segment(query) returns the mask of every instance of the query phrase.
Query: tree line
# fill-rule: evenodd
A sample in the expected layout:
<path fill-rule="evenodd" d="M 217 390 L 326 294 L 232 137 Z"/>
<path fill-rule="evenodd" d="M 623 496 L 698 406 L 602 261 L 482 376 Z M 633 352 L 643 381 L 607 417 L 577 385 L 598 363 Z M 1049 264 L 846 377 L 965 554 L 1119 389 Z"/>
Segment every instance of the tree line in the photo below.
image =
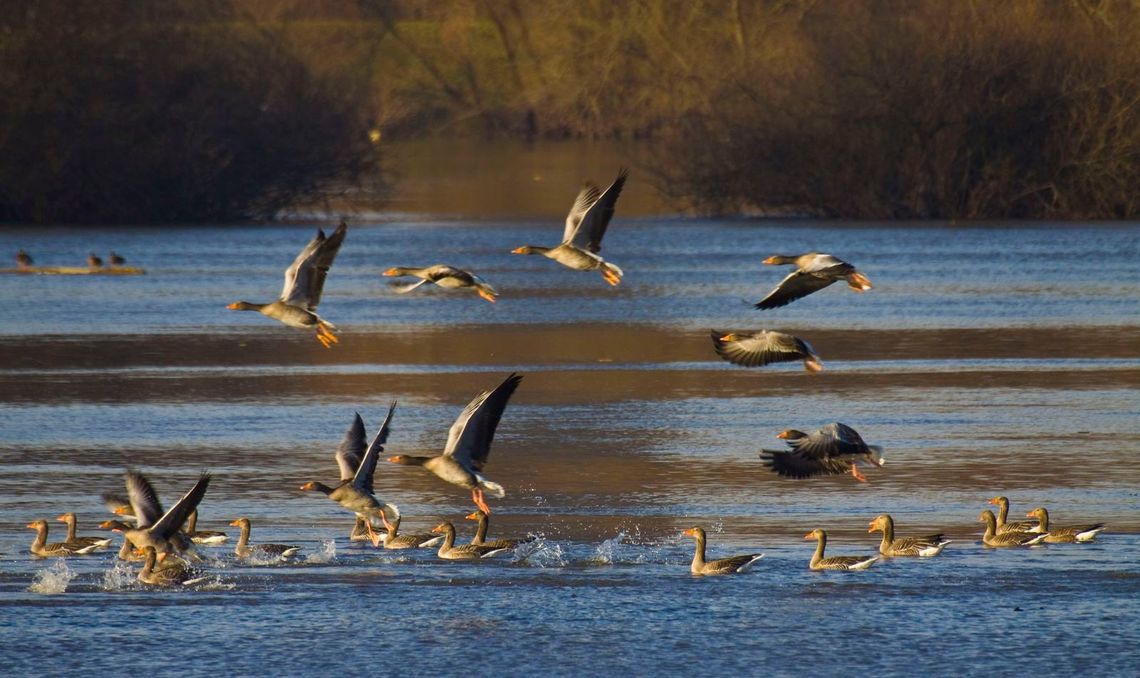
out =
<path fill-rule="evenodd" d="M 644 140 L 660 157 L 648 171 L 679 208 L 708 213 L 798 213 L 861 218 L 1134 218 L 1140 208 L 1135 194 L 1140 165 L 1140 9 L 1127 0 L 636 0 L 171 0 L 165 1 L 0 0 L 0 82 L 11 95 L 0 103 L 0 219 L 31 221 L 163 221 L 259 218 L 323 191 L 368 182 L 370 190 L 384 190 L 380 150 L 388 140 L 436 136 Z"/>

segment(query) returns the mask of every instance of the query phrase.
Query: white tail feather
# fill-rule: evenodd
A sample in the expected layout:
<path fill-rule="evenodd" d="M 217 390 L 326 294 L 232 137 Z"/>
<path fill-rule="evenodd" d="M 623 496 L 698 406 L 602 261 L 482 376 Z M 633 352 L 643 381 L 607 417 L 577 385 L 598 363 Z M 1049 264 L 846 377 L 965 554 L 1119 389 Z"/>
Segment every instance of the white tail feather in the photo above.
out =
<path fill-rule="evenodd" d="M 501 498 L 505 497 L 505 489 L 499 484 L 488 480 L 478 475 L 479 486 L 497 498 Z"/>

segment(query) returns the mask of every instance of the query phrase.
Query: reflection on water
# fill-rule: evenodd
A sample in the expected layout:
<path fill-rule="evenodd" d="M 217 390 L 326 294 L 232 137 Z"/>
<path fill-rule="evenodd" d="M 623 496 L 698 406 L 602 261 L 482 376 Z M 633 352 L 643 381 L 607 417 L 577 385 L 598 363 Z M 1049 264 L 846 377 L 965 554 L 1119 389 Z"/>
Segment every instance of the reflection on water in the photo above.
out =
<path fill-rule="evenodd" d="M 1124 227 L 980 229 L 640 220 L 614 223 L 606 253 L 628 271 L 618 289 L 540 259 L 505 255 L 512 245 L 556 239 L 559 222 L 355 225 L 331 274 L 321 311 L 343 328 L 341 345 L 327 352 L 308 335 L 223 307 L 238 297 L 261 301 L 277 293 L 282 269 L 311 234 L 311 226 L 113 231 L 11 230 L 0 233 L 0 249 L 21 246 L 45 260 L 95 248 L 127 252 L 150 272 L 135 278 L 0 276 L 0 459 L 0 607 L 33 633 L 0 630 L 13 673 L 36 673 L 81 654 L 86 671 L 150 670 L 153 656 L 189 672 L 266 673 L 269 662 L 359 673 L 389 657 L 415 656 L 422 671 L 454 676 L 491 657 L 521 657 L 494 669 L 505 674 L 656 673 L 705 670 L 778 673 L 909 672 L 935 655 L 942 666 L 1071 674 L 1093 657 L 1104 674 L 1134 674 L 1140 592 L 1140 465 L 1140 348 L 1136 230 Z M 508 489 L 492 516 L 491 536 L 537 536 L 509 557 L 477 563 L 441 563 L 430 549 L 392 552 L 348 541 L 352 516 L 298 488 L 307 480 L 335 481 L 334 449 L 356 411 L 373 431 L 392 398 L 399 401 L 386 451 L 415 454 L 440 451 L 463 404 L 513 370 L 526 376 L 500 424 L 486 474 Z M 122 489 L 122 471 L 143 468 L 169 505 L 207 468 L 216 477 L 201 508 L 200 529 L 225 529 L 240 514 L 254 520 L 253 541 L 301 544 L 305 558 L 261 568 L 236 561 L 227 547 L 203 548 L 212 580 L 191 590 L 151 591 L 109 553 L 57 562 L 30 558 L 28 521 L 76 510 L 82 535 L 107 517 L 98 494 Z M 763 469 L 756 454 L 786 428 L 812 429 L 841 420 L 887 450 L 887 463 L 860 485 L 849 476 L 803 481 L 781 479 Z M 861 296 L 835 286 L 773 313 L 750 307 L 783 273 L 757 263 L 767 254 L 813 248 L 833 251 L 861 266 L 877 286 Z M 978 514 L 995 493 L 1010 496 L 1015 516 L 1045 504 L 1056 522 L 1106 521 L 1110 528 L 1094 544 L 1011 551 L 981 549 Z M 882 511 L 892 514 L 902 535 L 944 531 L 954 543 L 931 561 L 890 560 L 856 575 L 808 572 L 808 529 L 825 527 L 833 553 L 870 553 L 878 542 L 866 524 Z M 383 463 L 376 473 L 376 495 L 400 504 L 404 530 L 423 531 L 448 518 L 467 536 L 470 495 L 416 469 Z M 824 358 L 825 372 L 809 376 L 798 363 L 746 370 L 721 362 L 712 351 L 708 329 L 782 328 L 808 338 Z M 435 289 L 395 296 L 377 274 L 388 265 L 438 260 L 471 265 L 505 290 L 499 305 Z M 710 530 L 710 556 L 759 551 L 766 556 L 748 576 L 698 581 L 687 574 L 693 546 L 679 531 L 695 524 Z M 194 629 L 195 651 L 170 658 L 171 629 Z M 107 631 L 130 638 L 132 653 L 105 652 Z M 804 658 L 805 639 L 826 635 L 827 652 Z M 1028 628 L 1048 629 L 1049 643 L 1024 643 Z"/>

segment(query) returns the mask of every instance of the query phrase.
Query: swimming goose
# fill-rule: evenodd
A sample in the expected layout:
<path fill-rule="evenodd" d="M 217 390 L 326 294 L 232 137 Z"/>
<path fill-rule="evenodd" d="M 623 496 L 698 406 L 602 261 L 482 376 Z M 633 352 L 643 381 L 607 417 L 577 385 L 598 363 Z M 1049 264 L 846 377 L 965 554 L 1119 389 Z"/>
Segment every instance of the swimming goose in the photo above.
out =
<path fill-rule="evenodd" d="M 25 270 L 34 264 L 32 257 L 26 253 L 23 249 L 19 249 L 15 257 L 18 270 Z"/>
<path fill-rule="evenodd" d="M 327 237 L 321 229 L 285 271 L 284 284 L 280 297 L 275 301 L 265 304 L 256 304 L 239 300 L 226 307 L 231 310 L 257 311 L 288 326 L 303 329 L 316 328 L 316 339 L 327 348 L 339 341 L 334 333 L 337 329 L 335 325 L 317 315 L 316 311 L 328 272 L 346 235 L 347 224 L 343 220 L 332 235 Z"/>
<path fill-rule="evenodd" d="M 183 562 L 169 562 L 173 559 L 168 558 L 162 565 L 157 565 L 157 553 L 153 546 L 147 546 L 143 548 L 145 561 L 143 566 L 138 575 L 138 581 L 149 585 L 160 586 L 191 585 L 204 581 L 207 577 L 201 575 Z"/>
<path fill-rule="evenodd" d="M 523 539 L 499 539 L 487 541 L 486 536 L 489 526 L 489 518 L 487 514 L 481 510 L 477 510 L 465 516 L 465 519 L 478 521 L 476 531 L 470 543 L 474 545 L 491 547 L 512 549 L 522 544 L 533 540 L 533 538 Z"/>
<path fill-rule="evenodd" d="M 868 532 L 881 531 L 883 535 L 879 548 L 879 554 L 893 557 L 908 556 L 932 557 L 941 553 L 946 544 L 950 543 L 941 533 L 920 537 L 895 537 L 893 519 L 887 514 L 881 514 L 870 522 Z"/>
<path fill-rule="evenodd" d="M 485 478 L 481 473 L 488 459 L 490 448 L 496 429 L 507 403 L 523 376 L 512 373 L 496 388 L 477 395 L 467 406 L 452 425 L 444 451 L 441 455 L 431 457 L 400 455 L 389 457 L 388 461 L 396 464 L 421 466 L 445 481 L 471 490 L 473 501 L 478 508 L 490 515 L 491 511 L 484 498 L 485 490 L 500 499 L 506 494 L 502 486 Z"/>
<path fill-rule="evenodd" d="M 783 279 L 767 296 L 755 304 L 756 308 L 764 310 L 780 307 L 824 288 L 840 280 L 845 280 L 852 289 L 858 292 L 869 290 L 872 286 L 868 278 L 856 270 L 855 267 L 829 254 L 810 252 L 796 256 L 772 255 L 762 262 L 768 265 L 796 265 L 796 270 Z"/>
<path fill-rule="evenodd" d="M 588 181 L 580 192 L 567 217 L 562 242 L 553 248 L 527 245 L 511 250 L 515 254 L 540 254 L 572 269 L 581 271 L 600 270 L 603 277 L 610 285 L 615 286 L 620 283 L 623 273 L 620 268 L 599 256 L 600 244 L 614 213 L 616 203 L 629 173 L 625 168 L 621 168 L 614 182 L 604 192 Z"/>
<path fill-rule="evenodd" d="M 837 570 L 850 571 L 867 569 L 878 560 L 878 556 L 867 557 L 863 556 L 840 556 L 824 557 L 824 551 L 826 546 L 827 536 L 825 531 L 818 528 L 805 535 L 804 539 L 817 539 L 816 549 L 808 565 L 811 570 Z"/>
<path fill-rule="evenodd" d="M 196 526 L 198 515 L 197 509 L 191 511 L 183 531 L 194 543 L 206 545 L 219 545 L 225 543 L 228 538 L 224 532 L 218 531 L 200 531 L 196 530 Z"/>
<path fill-rule="evenodd" d="M 96 537 L 90 536 L 81 537 L 77 536 L 77 519 L 74 513 L 69 512 L 58 516 L 56 520 L 66 523 L 67 527 L 67 536 L 64 543 L 73 544 L 83 547 L 93 545 L 97 548 L 101 548 L 109 546 L 112 542 L 111 538 Z"/>
<path fill-rule="evenodd" d="M 805 478 L 817 475 L 842 474 L 850 471 L 856 480 L 863 482 L 867 480 L 857 468 L 856 461 L 865 461 L 879 467 L 884 465 L 881 446 L 867 445 L 856 431 L 847 425 L 836 422 L 824 426 L 810 435 L 794 429 L 781 432 L 777 437 L 785 440 L 792 449 L 785 451 L 762 449 L 760 455 L 766 465 L 781 476 L 796 478 Z"/>
<path fill-rule="evenodd" d="M 386 522 L 387 531 L 381 541 L 385 549 L 400 549 L 433 547 L 441 543 L 444 538 L 435 534 L 399 534 L 401 518 L 397 517 L 393 522 Z"/>
<path fill-rule="evenodd" d="M 982 540 L 984 545 L 992 547 L 1032 546 L 1040 543 L 1048 537 L 1048 533 L 1038 533 L 1013 532 L 997 533 L 996 519 L 992 511 L 985 509 L 980 515 L 978 521 L 986 524 Z"/>
<path fill-rule="evenodd" d="M 445 535 L 437 553 L 440 558 L 451 560 L 474 560 L 491 557 L 510 549 L 490 546 L 482 546 L 470 544 L 460 545 L 455 545 L 455 528 L 450 522 L 444 522 L 432 529 L 432 533 Z"/>
<path fill-rule="evenodd" d="M 1047 533 L 1044 543 L 1065 543 L 1088 542 L 1093 540 L 1097 534 L 1105 529 L 1105 524 L 1101 523 L 1067 526 L 1058 526 L 1050 524 L 1048 510 L 1044 507 L 1038 507 L 1027 513 L 1027 517 L 1035 517 L 1039 522 L 1040 531 Z"/>
<path fill-rule="evenodd" d="M 1040 524 L 1027 521 L 1018 521 L 1008 522 L 1007 519 L 1009 507 L 1009 500 L 1004 496 L 998 496 L 989 500 L 988 503 L 999 507 L 999 512 L 996 519 L 996 533 L 1017 532 L 1038 533 L 1042 532 Z"/>
<path fill-rule="evenodd" d="M 342 481 L 334 488 L 313 480 L 300 486 L 300 490 L 320 492 L 346 509 L 355 513 L 358 518 L 363 518 L 373 546 L 379 546 L 380 536 L 372 530 L 370 518 L 377 517 L 387 522 L 386 514 L 399 518 L 399 510 L 395 505 L 378 500 L 373 493 L 373 477 L 377 461 L 390 432 L 390 422 L 397 403 L 393 401 L 384 421 L 367 450 L 363 450 L 364 428 L 360 414 L 356 415 L 335 455 Z"/>
<path fill-rule="evenodd" d="M 117 527 L 110 528 L 122 532 L 135 548 L 140 550 L 147 546 L 154 546 L 159 553 L 193 551 L 193 542 L 180 532 L 180 528 L 205 495 L 212 476 L 207 472 L 203 472 L 194 486 L 169 509 L 164 513 L 154 489 L 143 474 L 134 470 L 127 470 L 125 477 L 131 509 L 137 520 L 137 527 L 124 529 Z"/>
<path fill-rule="evenodd" d="M 49 527 L 47 521 L 40 519 L 27 524 L 27 528 L 36 530 L 37 534 L 30 548 L 32 554 L 39 557 L 63 557 L 89 554 L 99 547 L 93 544 L 85 546 L 64 542 L 47 543 Z"/>
<path fill-rule="evenodd" d="M 355 519 L 354 526 L 350 534 L 350 541 L 371 541 L 372 537 L 372 533 L 376 532 L 376 527 L 371 520 L 365 520 L 358 516 Z"/>
<path fill-rule="evenodd" d="M 498 294 L 494 288 L 478 275 L 446 264 L 437 264 L 423 268 L 401 267 L 393 267 L 384 271 L 382 275 L 389 277 L 398 276 L 412 276 L 420 278 L 419 282 L 397 287 L 397 293 L 407 293 L 429 282 L 443 288 L 450 289 L 473 287 L 478 295 L 489 302 L 494 303 Z"/>
<path fill-rule="evenodd" d="M 95 269 L 101 268 L 103 265 L 103 260 L 94 253 L 92 251 L 87 258 L 87 263 L 90 268 Z"/>
<path fill-rule="evenodd" d="M 265 544 L 249 545 L 251 526 L 249 518 L 243 517 L 232 521 L 229 525 L 239 527 L 240 531 L 239 539 L 234 551 L 236 556 L 243 559 L 254 558 L 270 559 L 268 558 L 288 559 L 301 551 L 303 547 L 280 544 Z"/>
<path fill-rule="evenodd" d="M 126 262 L 125 258 L 119 255 L 115 252 L 111 251 L 109 255 L 109 262 L 112 267 L 116 267 L 123 266 Z"/>
<path fill-rule="evenodd" d="M 802 360 L 806 371 L 811 372 L 818 372 L 823 370 L 822 362 L 809 343 L 795 336 L 778 332 L 763 330 L 747 333 L 724 333 L 712 329 L 711 335 L 716 353 L 724 360 L 737 365 L 749 367 L 761 366 L 773 363 Z"/>
<path fill-rule="evenodd" d="M 728 557 L 711 561 L 705 561 L 706 539 L 706 533 L 702 527 L 693 527 L 683 531 L 681 535 L 695 538 L 695 550 L 690 569 L 693 575 L 716 575 L 748 572 L 754 563 L 763 558 L 763 554 L 748 554 Z"/>

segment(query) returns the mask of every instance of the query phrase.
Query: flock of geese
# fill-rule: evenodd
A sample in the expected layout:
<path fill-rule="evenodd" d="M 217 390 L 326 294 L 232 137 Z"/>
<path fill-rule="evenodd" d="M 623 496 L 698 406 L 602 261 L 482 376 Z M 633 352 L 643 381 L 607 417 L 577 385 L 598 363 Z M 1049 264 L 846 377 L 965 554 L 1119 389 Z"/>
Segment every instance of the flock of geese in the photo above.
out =
<path fill-rule="evenodd" d="M 35 263 L 33 259 L 25 250 L 21 248 L 17 252 L 15 259 L 18 271 L 27 271 L 33 267 Z M 89 269 L 96 270 L 101 269 L 105 266 L 105 261 L 92 251 L 87 257 L 86 262 Z M 116 268 L 125 266 L 126 262 L 125 258 L 113 251 L 111 251 L 106 262 L 111 268 Z"/>
<path fill-rule="evenodd" d="M 340 478 L 335 486 L 312 480 L 299 489 L 324 495 L 357 518 L 350 538 L 388 549 L 435 548 L 440 559 L 476 561 L 514 549 L 527 539 L 486 539 L 491 511 L 485 497 L 505 497 L 504 486 L 483 476 L 496 428 L 523 376 L 512 373 L 495 388 L 480 393 L 466 406 L 450 428 L 442 453 L 435 456 L 386 456 L 389 463 L 419 467 L 444 481 L 469 492 L 477 510 L 465 517 L 479 523 L 474 536 L 468 544 L 457 544 L 454 524 L 444 521 L 427 534 L 400 534 L 401 515 L 397 506 L 374 495 L 373 476 L 389 434 L 395 401 L 369 443 L 363 421 L 357 413 L 334 455 Z M 134 469 L 125 473 L 126 496 L 104 495 L 105 504 L 120 518 L 103 522 L 100 527 L 123 534 L 119 558 L 144 562 L 137 579 L 151 585 L 190 584 L 203 579 L 195 545 L 218 545 L 228 540 L 223 532 L 197 531 L 197 508 L 212 481 L 207 472 L 169 509 L 164 511 L 148 478 Z M 227 309 L 259 312 L 290 327 L 315 331 L 317 340 L 328 349 L 339 342 L 336 325 L 316 313 L 327 274 L 348 232 L 343 221 L 329 237 L 320 229 L 286 270 L 280 297 L 268 303 L 232 302 Z M 857 481 L 866 482 L 856 463 L 883 466 L 882 448 L 867 444 L 852 427 L 835 421 L 811 433 L 788 429 L 779 434 L 787 449 L 761 451 L 762 462 L 778 475 L 795 478 L 851 473 Z M 600 256 L 601 243 L 629 173 L 623 168 L 605 191 L 588 182 L 579 193 L 567 217 L 561 243 L 552 247 L 525 245 L 511 251 L 516 254 L 538 254 L 578 271 L 598 271 L 609 285 L 619 285 L 624 271 Z M 754 307 L 763 310 L 780 307 L 842 281 L 859 293 L 872 288 L 870 280 L 850 264 L 829 254 L 811 252 L 797 256 L 773 255 L 762 263 L 796 267 Z M 985 525 L 982 541 L 988 547 L 1026 547 L 1044 543 L 1088 542 L 1104 529 L 1103 523 L 1056 527 L 1043 506 L 1028 513 L 1037 521 L 1007 522 L 1009 500 L 995 496 L 998 514 L 985 509 L 977 519 Z M 711 331 L 714 351 L 726 361 L 748 367 L 800 360 L 809 373 L 823 370 L 822 360 L 807 341 L 795 336 L 767 330 L 742 333 Z M 827 532 L 814 528 L 803 538 L 817 541 L 809 569 L 855 571 L 868 568 L 882 557 L 934 557 L 950 542 L 941 534 L 897 538 L 893 518 L 883 513 L 870 522 L 868 532 L 882 532 L 878 553 L 872 556 L 825 556 Z M 449 289 L 469 288 L 493 304 L 499 293 L 478 274 L 445 264 L 422 267 L 391 267 L 383 276 L 410 276 L 419 279 L 396 290 L 404 294 L 428 283 Z M 57 518 L 68 525 L 67 540 L 48 544 L 48 522 L 40 519 L 27 525 L 38 532 L 30 551 L 40 557 L 85 555 L 110 546 L 110 537 L 77 537 L 75 515 L 69 512 Z M 706 532 L 699 526 L 681 533 L 696 540 L 691 572 L 697 576 L 745 572 L 764 555 L 748 554 L 706 561 Z M 283 560 L 298 554 L 300 547 L 284 544 L 250 544 L 250 519 L 242 517 L 231 522 L 241 533 L 233 554 L 242 559 Z M 30 265 L 31 259 L 21 249 L 19 265 Z"/>

